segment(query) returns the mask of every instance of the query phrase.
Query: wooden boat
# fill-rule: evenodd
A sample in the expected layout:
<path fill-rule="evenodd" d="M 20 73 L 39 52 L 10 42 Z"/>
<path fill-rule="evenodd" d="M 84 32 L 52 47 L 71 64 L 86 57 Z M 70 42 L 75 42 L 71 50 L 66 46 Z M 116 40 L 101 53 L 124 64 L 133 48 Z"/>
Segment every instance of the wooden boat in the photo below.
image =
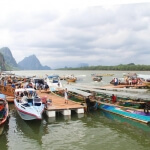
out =
<path fill-rule="evenodd" d="M 31 88 L 28 88 L 24 89 L 16 89 L 15 92 L 15 96 L 14 103 L 18 113 L 22 119 L 27 120 L 32 120 L 37 119 L 41 120 L 42 118 L 42 114 L 44 110 L 44 104 L 42 104 L 42 100 L 38 97 L 37 96 L 35 92 L 35 89 Z M 28 93 L 32 94 L 30 98 L 28 97 L 27 96 L 25 101 L 24 98 L 25 97 L 21 97 L 17 95 L 20 93 L 22 93 L 26 91 Z"/>
<path fill-rule="evenodd" d="M 150 82 L 147 82 L 143 81 L 143 83 L 146 87 L 150 88 Z"/>
<path fill-rule="evenodd" d="M 73 77 L 75 78 L 67 78 L 66 81 L 69 82 L 76 82 L 77 78 Z"/>
<path fill-rule="evenodd" d="M 7 102 L 6 97 L 4 94 L 0 94 L 0 126 L 6 122 L 8 118 L 9 114 L 9 107 Z"/>
<path fill-rule="evenodd" d="M 100 82 L 102 79 L 102 77 L 93 77 L 93 81 L 95 81 Z"/>
<path fill-rule="evenodd" d="M 91 76 L 98 76 L 102 77 L 113 76 L 115 74 L 111 74 L 107 73 L 108 74 L 91 74 Z"/>
<path fill-rule="evenodd" d="M 150 122 L 150 111 L 149 113 L 150 105 L 150 96 L 148 93 L 144 92 L 135 93 L 137 90 L 136 88 L 134 93 L 133 90 L 132 88 L 132 94 L 130 91 L 128 92 L 110 91 L 94 89 L 91 88 L 91 89 L 81 87 L 79 88 L 78 86 L 78 89 L 81 89 L 83 93 L 83 91 L 91 91 L 92 97 L 91 95 L 91 101 L 99 103 L 98 104 L 98 108 L 121 116 L 141 122 L 146 123 L 146 124 Z M 111 98 L 111 96 L 112 94 L 117 95 L 117 102 L 113 104 Z M 94 96 L 94 93 L 92 94 L 93 91 L 95 94 Z"/>
<path fill-rule="evenodd" d="M 0 92 L 4 94 L 5 95 L 10 96 L 14 96 L 14 90 L 15 92 L 14 88 L 11 87 L 11 85 L 3 86 L 5 85 L 0 85 Z"/>

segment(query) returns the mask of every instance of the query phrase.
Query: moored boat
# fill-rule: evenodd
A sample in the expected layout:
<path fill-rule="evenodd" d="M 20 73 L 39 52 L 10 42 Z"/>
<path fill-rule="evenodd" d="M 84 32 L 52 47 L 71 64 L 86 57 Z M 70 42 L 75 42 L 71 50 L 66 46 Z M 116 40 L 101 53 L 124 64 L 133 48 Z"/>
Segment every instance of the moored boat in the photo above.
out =
<path fill-rule="evenodd" d="M 69 82 L 76 82 L 77 78 L 73 77 L 75 78 L 67 78 L 66 81 Z"/>
<path fill-rule="evenodd" d="M 102 79 L 102 77 L 93 77 L 93 81 L 95 81 L 100 82 Z"/>
<path fill-rule="evenodd" d="M 114 74 L 107 73 L 105 74 L 91 74 L 91 76 L 98 76 L 102 77 L 113 76 Z"/>
<path fill-rule="evenodd" d="M 126 105 L 121 105 L 117 103 L 116 104 L 112 104 L 107 102 L 108 103 L 100 101 L 98 102 L 99 104 L 99 108 L 105 111 L 107 111 L 121 116 L 124 117 L 138 121 L 144 123 L 149 123 L 150 121 L 149 103 L 150 102 L 141 102 L 143 101 L 139 102 L 127 101 L 124 103 Z M 135 104 L 137 105 L 134 105 Z"/>
<path fill-rule="evenodd" d="M 62 84 L 58 75 L 51 75 L 47 76 L 45 80 L 50 89 L 50 90 L 54 88 L 61 88 L 62 86 Z"/>
<path fill-rule="evenodd" d="M 32 88 L 27 88 L 25 89 L 16 89 L 15 92 L 15 96 L 14 103 L 18 113 L 22 119 L 27 120 L 42 119 L 42 114 L 44 110 L 44 104 L 42 104 L 42 100 L 37 95 L 34 89 Z M 20 97 L 21 93 L 24 93 L 24 96 L 22 97 Z M 30 94 L 31 97 L 30 97 L 25 94 L 26 93 Z"/>
<path fill-rule="evenodd" d="M 9 107 L 7 102 L 6 97 L 4 94 L 0 94 L 0 126 L 6 122 L 8 118 L 9 114 Z"/>

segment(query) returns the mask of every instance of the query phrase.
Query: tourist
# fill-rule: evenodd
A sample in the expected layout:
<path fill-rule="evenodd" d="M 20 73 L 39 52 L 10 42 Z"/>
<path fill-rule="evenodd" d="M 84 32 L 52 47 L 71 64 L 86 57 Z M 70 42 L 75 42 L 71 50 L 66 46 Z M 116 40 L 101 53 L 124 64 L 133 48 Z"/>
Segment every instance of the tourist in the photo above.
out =
<path fill-rule="evenodd" d="M 65 103 L 69 104 L 68 103 L 68 94 L 67 87 L 64 91 Z"/>
<path fill-rule="evenodd" d="M 148 114 L 150 109 L 150 102 L 146 102 L 145 105 L 144 109 L 144 113 Z"/>
<path fill-rule="evenodd" d="M 131 84 L 132 86 L 132 79 L 130 77 L 128 81 L 130 86 Z"/>
<path fill-rule="evenodd" d="M 90 100 L 89 96 L 85 99 L 87 107 L 87 112 L 91 111 L 90 110 Z"/>
<path fill-rule="evenodd" d="M 15 84 L 13 82 L 11 85 L 12 88 L 15 88 Z"/>
<path fill-rule="evenodd" d="M 49 87 L 47 83 L 45 81 L 44 88 L 47 92 L 47 89 L 49 89 Z"/>
<path fill-rule="evenodd" d="M 46 102 L 46 106 L 48 109 L 48 106 L 52 106 L 52 100 L 50 99 L 49 98 Z"/>
<path fill-rule="evenodd" d="M 7 84 L 7 80 L 5 78 L 4 80 L 4 86 L 8 85 Z"/>
<path fill-rule="evenodd" d="M 118 78 L 114 78 L 114 85 L 117 86 L 118 84 Z"/>

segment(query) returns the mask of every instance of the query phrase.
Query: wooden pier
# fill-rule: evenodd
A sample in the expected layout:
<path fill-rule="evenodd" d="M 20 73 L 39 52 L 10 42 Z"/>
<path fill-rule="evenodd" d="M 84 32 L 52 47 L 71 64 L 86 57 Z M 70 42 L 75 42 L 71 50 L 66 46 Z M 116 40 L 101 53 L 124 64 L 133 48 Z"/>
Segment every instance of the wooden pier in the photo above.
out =
<path fill-rule="evenodd" d="M 65 103 L 65 99 L 64 98 L 53 93 L 46 93 L 39 91 L 37 91 L 37 94 L 42 98 L 44 98 L 52 100 L 52 103 L 46 105 L 48 106 L 45 109 L 45 111 L 48 117 L 54 117 L 56 116 L 56 112 L 59 112 L 65 116 L 69 116 L 71 115 L 71 111 L 74 111 L 78 114 L 83 114 L 85 109 L 85 106 L 81 105 L 80 103 L 69 100 L 68 99 L 68 103 L 69 104 Z"/>

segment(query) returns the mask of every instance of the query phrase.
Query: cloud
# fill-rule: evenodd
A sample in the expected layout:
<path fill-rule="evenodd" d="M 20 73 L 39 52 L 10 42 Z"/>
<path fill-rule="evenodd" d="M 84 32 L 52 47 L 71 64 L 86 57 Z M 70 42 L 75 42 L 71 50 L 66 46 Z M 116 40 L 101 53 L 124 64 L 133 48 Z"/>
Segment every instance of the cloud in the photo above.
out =
<path fill-rule="evenodd" d="M 35 54 L 43 65 L 48 65 L 53 68 L 68 66 L 69 67 L 74 67 L 81 63 L 87 63 L 90 65 L 115 65 L 127 63 L 150 64 L 148 57 L 150 56 L 149 48 L 150 49 L 149 41 L 150 29 L 150 3 L 116 4 L 118 5 L 102 5 L 95 3 L 91 3 L 83 1 L 80 1 L 83 6 L 79 6 L 79 1 L 72 3 L 66 0 L 66 6 L 62 3 L 58 4 L 58 0 L 54 3 L 48 3 L 49 1 L 33 3 L 23 1 L 23 4 L 16 0 L 14 2 L 18 2 L 20 6 L 10 3 L 7 7 L 10 9 L 6 9 L 0 6 L 1 10 L 0 17 L 0 47 L 6 46 L 10 48 L 17 62 L 30 55 Z M 15 7 L 10 7 L 12 5 Z"/>

